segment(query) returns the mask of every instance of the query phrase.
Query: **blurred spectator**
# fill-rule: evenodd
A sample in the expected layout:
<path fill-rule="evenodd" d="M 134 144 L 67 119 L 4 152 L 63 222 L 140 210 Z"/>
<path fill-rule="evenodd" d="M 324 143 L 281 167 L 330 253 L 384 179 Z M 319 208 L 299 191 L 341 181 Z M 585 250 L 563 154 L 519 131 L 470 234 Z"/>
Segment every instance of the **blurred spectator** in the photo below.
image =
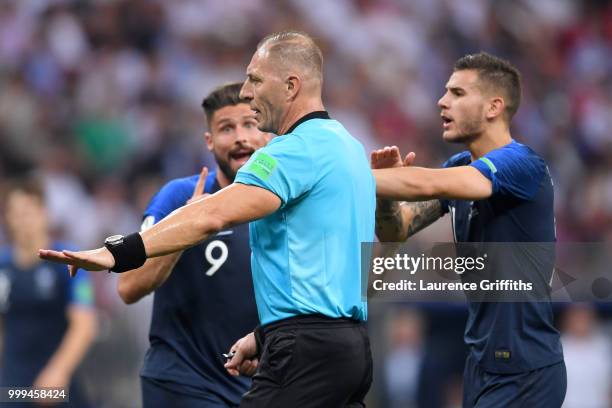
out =
<path fill-rule="evenodd" d="M 567 392 L 563 408 L 597 408 L 610 407 L 612 400 L 612 346 L 609 335 L 606 335 L 593 307 L 586 304 L 573 304 L 565 310 L 563 317 L 562 340 L 567 370 Z"/>
<path fill-rule="evenodd" d="M 389 344 L 388 352 L 385 358 L 384 369 L 388 408 L 407 408 L 416 407 L 418 378 L 423 355 L 423 323 L 422 318 L 418 311 L 411 309 L 402 309 L 390 314 L 388 330 Z"/>

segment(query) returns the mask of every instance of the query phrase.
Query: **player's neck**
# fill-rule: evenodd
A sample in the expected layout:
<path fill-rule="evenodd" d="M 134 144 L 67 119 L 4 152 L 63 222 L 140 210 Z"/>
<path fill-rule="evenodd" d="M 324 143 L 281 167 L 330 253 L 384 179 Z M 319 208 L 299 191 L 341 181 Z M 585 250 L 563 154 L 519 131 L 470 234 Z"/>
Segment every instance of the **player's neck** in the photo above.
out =
<path fill-rule="evenodd" d="M 230 185 L 233 181 L 229 179 L 225 173 L 219 169 L 218 169 L 216 173 L 216 180 L 218 183 L 221 189 L 226 187 Z"/>
<path fill-rule="evenodd" d="M 325 110 L 324 106 L 320 98 L 312 98 L 300 103 L 297 102 L 289 109 L 282 122 L 278 133 L 280 135 L 287 133 L 290 128 L 299 120 L 306 115 L 312 112 L 321 111 Z"/>
<path fill-rule="evenodd" d="M 512 142 L 512 137 L 507 126 L 492 126 L 484 132 L 478 137 L 468 143 L 466 147 L 470 151 L 473 161 L 485 155 L 491 151 L 502 147 Z"/>
<path fill-rule="evenodd" d="M 42 234 L 40 235 L 33 235 L 23 239 L 16 240 L 14 244 L 14 261 L 17 266 L 22 269 L 27 269 L 41 261 L 40 260 L 37 254 L 40 248 L 50 248 L 50 238 L 47 236 Z"/>

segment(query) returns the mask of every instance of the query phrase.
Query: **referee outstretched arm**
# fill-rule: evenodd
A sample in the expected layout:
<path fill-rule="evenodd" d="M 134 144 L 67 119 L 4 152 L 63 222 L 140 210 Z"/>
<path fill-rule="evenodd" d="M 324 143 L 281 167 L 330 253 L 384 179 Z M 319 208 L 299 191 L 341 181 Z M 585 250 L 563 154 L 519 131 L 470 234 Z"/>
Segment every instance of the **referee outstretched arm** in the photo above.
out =
<path fill-rule="evenodd" d="M 114 254 L 121 258 L 116 260 L 111 251 L 113 242 L 107 243 L 105 247 L 87 251 L 69 251 L 39 250 L 39 256 L 44 259 L 68 264 L 71 276 L 75 276 L 78 268 L 94 271 L 108 270 L 119 271 L 127 266 L 117 263 L 140 257 L 150 258 L 161 256 L 186 249 L 206 239 L 212 234 L 233 225 L 247 222 L 267 216 L 277 210 L 281 204 L 279 197 L 264 188 L 235 183 L 210 196 L 182 207 L 146 231 L 125 237 L 134 239 L 122 245 L 126 251 Z M 141 238 L 142 245 L 138 242 Z"/>

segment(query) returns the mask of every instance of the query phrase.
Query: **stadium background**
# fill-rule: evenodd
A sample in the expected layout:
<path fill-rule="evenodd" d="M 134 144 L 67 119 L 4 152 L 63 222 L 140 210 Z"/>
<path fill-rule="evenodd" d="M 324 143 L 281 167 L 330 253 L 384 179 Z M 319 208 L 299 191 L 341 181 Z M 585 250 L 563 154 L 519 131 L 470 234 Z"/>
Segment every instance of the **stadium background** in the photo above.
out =
<path fill-rule="evenodd" d="M 437 103 L 456 57 L 483 49 L 511 60 L 523 72 L 523 101 L 512 130 L 515 138 L 530 145 L 548 160 L 555 181 L 558 236 L 561 241 L 612 241 L 612 10 L 610 1 L 534 0 L 343 0 L 325 1 L 303 0 L 274 1 L 260 0 L 102 0 L 98 1 L 2 0 L 0 4 L 0 189 L 10 177 L 35 169 L 44 181 L 55 236 L 85 247 L 97 246 L 107 234 L 137 230 L 146 201 L 166 179 L 198 172 L 200 164 L 213 162 L 203 143 L 204 119 L 200 106 L 203 96 L 222 82 L 244 79 L 244 70 L 259 39 L 270 32 L 289 28 L 306 30 L 316 38 L 325 55 L 325 101 L 327 110 L 363 142 L 367 150 L 396 143 L 404 152 L 415 150 L 418 165 L 438 166 L 459 147 L 443 144 Z M 465 311 L 459 306 L 378 304 L 371 307 L 371 332 L 377 376 L 369 399 L 371 407 L 412 407 L 418 399 L 423 406 L 459 406 L 463 357 L 462 328 Z M 94 275 L 101 333 L 79 371 L 97 407 L 131 407 L 139 405 L 138 372 L 146 343 L 151 298 L 127 308 L 116 294 L 114 277 Z M 601 396 L 609 404 L 612 387 L 612 356 L 609 311 L 604 305 L 558 307 L 569 374 L 567 407 L 589 407 L 589 395 Z M 446 220 L 414 237 L 428 242 L 450 240 L 450 226 Z M 0 223 L 0 245 L 6 244 L 6 235 Z"/>

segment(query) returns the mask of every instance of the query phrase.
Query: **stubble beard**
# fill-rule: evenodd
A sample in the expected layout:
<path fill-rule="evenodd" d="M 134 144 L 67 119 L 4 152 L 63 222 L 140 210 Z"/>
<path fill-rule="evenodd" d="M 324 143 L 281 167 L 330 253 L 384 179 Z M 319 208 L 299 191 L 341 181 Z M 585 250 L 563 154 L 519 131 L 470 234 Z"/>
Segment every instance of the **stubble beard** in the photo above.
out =
<path fill-rule="evenodd" d="M 481 119 L 473 119 L 467 120 L 459 128 L 456 135 L 447 140 L 448 142 L 453 143 L 467 144 L 473 141 L 479 137 L 483 133 L 484 129 L 484 121 Z"/>

